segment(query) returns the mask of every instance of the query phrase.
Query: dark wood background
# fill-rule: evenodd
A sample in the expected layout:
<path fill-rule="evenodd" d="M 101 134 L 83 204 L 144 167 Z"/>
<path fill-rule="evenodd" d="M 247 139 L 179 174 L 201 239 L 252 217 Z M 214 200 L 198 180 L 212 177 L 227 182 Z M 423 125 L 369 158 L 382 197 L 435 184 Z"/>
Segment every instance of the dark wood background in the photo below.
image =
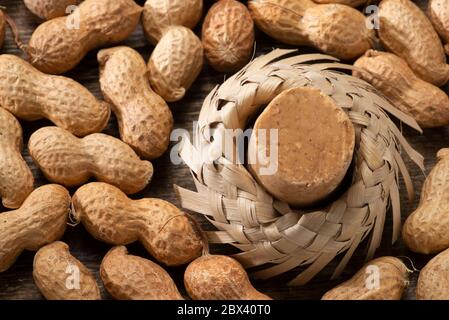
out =
<path fill-rule="evenodd" d="M 336 262 L 332 263 L 307 285 L 300 287 L 289 287 L 285 284 L 298 272 L 290 272 L 274 279 L 263 281 L 253 281 L 256 288 L 276 299 L 319 299 L 323 293 L 339 283 L 347 279 L 363 264 L 366 242 L 356 253 L 342 276 L 335 280 L 329 280 Z M 222 83 L 226 76 L 214 71 L 206 64 L 194 85 L 182 101 L 170 104 L 175 120 L 174 128 L 184 128 L 192 131 L 192 122 L 197 119 L 203 100 L 216 84 Z M 153 163 L 155 168 L 154 180 L 143 192 L 132 197 L 158 197 L 172 202 L 179 206 L 179 202 L 173 190 L 174 183 L 194 190 L 194 186 L 186 165 L 172 165 L 168 153 Z M 0 274 L 0 299 L 43 299 L 33 281 L 32 272 L 33 252 L 24 252 L 9 270 Z M 62 240 L 69 244 L 72 254 L 84 263 L 95 275 L 101 287 L 103 298 L 111 298 L 102 286 L 98 271 L 103 256 L 110 249 L 109 245 L 96 241 L 80 226 L 68 228 Z M 435 155 L 439 149 L 449 145 L 449 131 L 447 127 L 425 131 L 423 136 L 404 127 L 404 134 L 415 148 L 425 156 L 426 172 L 430 170 L 436 162 Z M 7 12 L 18 24 L 23 42 L 27 43 L 31 34 L 41 21 L 27 10 L 22 0 L 1 0 L 0 5 L 7 7 Z M 96 59 L 97 51 L 93 51 L 83 60 L 79 66 L 66 75 L 81 83 L 98 97 L 102 98 L 98 81 L 98 65 Z M 419 270 L 432 257 L 415 254 L 406 249 L 402 241 L 391 245 L 391 218 L 389 215 L 386 225 L 382 245 L 375 255 L 408 256 Z M 401 195 L 402 215 L 403 221 L 417 206 L 420 191 L 424 177 L 420 170 L 406 159 L 415 185 L 415 201 L 408 203 L 403 186 Z M 144 38 L 140 26 L 124 44 L 136 48 L 147 60 L 153 48 Z M 256 35 L 257 47 L 257 55 L 265 54 L 274 48 L 293 48 L 276 42 L 258 31 Z M 32 132 L 43 126 L 52 125 L 47 120 L 36 122 L 21 122 L 24 130 L 25 146 Z M 37 186 L 48 183 L 30 159 L 28 151 L 24 149 L 23 154 L 33 171 Z M 184 267 L 167 269 L 184 295 L 183 278 Z M 21 55 L 12 41 L 12 35 L 8 32 L 2 53 Z M 418 274 L 416 272 L 411 275 L 411 281 L 403 299 L 415 299 L 415 287 Z M 131 253 L 151 259 L 139 243 L 128 246 Z M 118 136 L 116 120 L 113 116 L 109 125 L 104 132 L 114 136 Z M 236 251 L 228 247 L 219 246 L 211 248 L 217 253 L 230 253 Z M 312 50 L 299 47 L 299 53 L 310 52 Z M 211 1 L 206 0 L 204 14 L 206 13 Z M 207 222 L 201 220 L 205 229 L 211 228 Z M 195 31 L 198 35 L 201 29 L 197 27 Z M 405 259 L 406 264 L 411 268 L 410 262 Z M 7 211 L 0 206 L 0 212 Z M 136 2 L 143 5 L 144 0 Z M 444 89 L 449 92 L 447 85 Z"/>

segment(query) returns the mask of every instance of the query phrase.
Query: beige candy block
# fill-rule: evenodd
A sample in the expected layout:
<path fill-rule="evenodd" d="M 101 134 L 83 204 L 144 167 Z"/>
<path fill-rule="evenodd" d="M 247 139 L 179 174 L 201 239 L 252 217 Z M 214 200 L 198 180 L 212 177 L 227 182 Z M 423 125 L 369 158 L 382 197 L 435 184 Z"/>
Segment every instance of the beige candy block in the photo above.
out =
<path fill-rule="evenodd" d="M 345 112 L 330 98 L 317 89 L 304 87 L 299 87 L 285 91 L 277 96 L 266 108 L 256 121 L 249 145 L 249 154 L 256 154 L 254 161 L 249 161 L 250 170 L 261 185 L 265 187 L 267 191 L 275 197 L 296 206 L 306 206 L 314 204 L 323 199 L 336 189 L 343 179 L 351 163 L 355 144 L 355 131 L 352 123 Z M 261 161 L 270 154 L 270 150 L 276 146 L 278 150 L 277 165 L 277 171 L 273 174 L 262 174 L 262 169 L 266 164 Z M 278 129 L 278 142 L 273 141 L 274 137 L 269 134 L 269 129 Z M 265 144 L 262 137 L 265 133 L 267 138 Z"/>

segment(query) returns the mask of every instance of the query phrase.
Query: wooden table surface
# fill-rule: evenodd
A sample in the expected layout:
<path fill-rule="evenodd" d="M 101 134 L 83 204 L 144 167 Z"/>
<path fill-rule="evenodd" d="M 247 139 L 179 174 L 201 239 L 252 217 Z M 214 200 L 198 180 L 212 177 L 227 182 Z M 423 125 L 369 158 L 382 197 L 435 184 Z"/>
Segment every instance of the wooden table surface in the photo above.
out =
<path fill-rule="evenodd" d="M 327 290 L 348 278 L 364 263 L 366 241 L 359 248 L 341 277 L 331 281 L 330 276 L 337 262 L 336 260 L 307 285 L 300 287 L 289 287 L 285 284 L 298 272 L 293 271 L 273 279 L 264 281 L 253 281 L 256 288 L 276 299 L 319 299 Z M 182 128 L 192 130 L 193 122 L 197 119 L 203 100 L 216 84 L 222 83 L 226 76 L 214 71 L 206 64 L 194 85 L 182 101 L 169 104 L 175 119 L 174 128 Z M 173 190 L 174 183 L 194 190 L 194 186 L 189 171 L 185 165 L 172 165 L 168 153 L 153 162 L 155 169 L 154 179 L 144 191 L 132 198 L 147 197 L 158 197 L 172 202 L 179 206 L 179 202 Z M 0 299 L 43 299 L 33 281 L 32 272 L 33 252 L 24 252 L 9 270 L 0 274 Z M 98 273 L 99 266 L 104 255 L 110 249 L 109 245 L 94 240 L 81 226 L 68 227 L 62 240 L 69 244 L 72 254 L 84 263 L 95 275 L 101 287 L 102 294 L 105 299 L 111 298 L 104 289 Z M 426 173 L 436 164 L 435 154 L 439 149 L 449 145 L 449 127 L 424 131 L 423 135 L 403 127 L 404 134 L 415 148 L 425 156 Z M 30 13 L 23 4 L 23 0 L 1 0 L 0 5 L 7 7 L 7 12 L 18 24 L 23 42 L 27 43 L 31 34 L 41 21 Z M 102 98 L 98 81 L 98 65 L 96 59 L 96 51 L 92 51 L 73 71 L 66 74 L 85 86 L 98 97 Z M 376 256 L 391 255 L 409 257 L 419 270 L 432 257 L 415 254 L 406 249 L 402 241 L 391 245 L 391 215 L 388 215 L 381 248 L 377 251 Z M 406 159 L 415 185 L 415 200 L 409 204 L 406 194 L 402 183 L 401 196 L 402 216 L 403 220 L 416 208 L 424 176 L 416 166 Z M 153 48 L 144 38 L 140 26 L 129 39 L 122 44 L 136 48 L 147 60 Z M 293 48 L 276 42 L 257 30 L 257 55 L 267 53 L 274 48 Z M 47 121 L 21 122 L 24 130 L 25 146 L 32 132 L 43 126 L 52 125 Z M 48 183 L 29 157 L 28 150 L 23 150 L 24 156 L 31 167 L 36 180 L 36 187 Z M 181 291 L 185 294 L 182 282 L 184 267 L 168 268 Z M 9 31 L 2 53 L 21 55 L 14 44 Z M 417 277 L 417 271 L 411 275 L 410 284 L 404 296 L 405 299 L 415 299 L 415 288 Z M 138 243 L 128 246 L 131 253 L 152 259 Z M 104 132 L 114 136 L 118 134 L 116 120 L 113 116 L 109 125 Z M 212 251 L 218 253 L 233 253 L 234 249 L 222 246 L 213 246 Z M 210 225 L 197 215 L 205 229 L 211 229 Z M 309 49 L 300 47 L 299 52 L 314 52 Z M 206 1 L 204 13 L 210 5 L 210 1 Z M 0 206 L 0 212 L 7 211 Z M 404 260 L 410 269 L 410 262 Z M 194 31 L 199 34 L 200 27 Z M 141 5 L 145 1 L 136 1 Z M 444 91 L 449 92 L 448 85 Z"/>

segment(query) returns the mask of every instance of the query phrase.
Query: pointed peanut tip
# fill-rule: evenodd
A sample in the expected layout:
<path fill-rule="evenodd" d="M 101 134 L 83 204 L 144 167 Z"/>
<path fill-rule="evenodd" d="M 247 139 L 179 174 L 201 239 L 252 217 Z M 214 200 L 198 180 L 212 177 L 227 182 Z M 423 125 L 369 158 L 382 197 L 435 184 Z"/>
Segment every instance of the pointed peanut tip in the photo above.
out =
<path fill-rule="evenodd" d="M 104 49 L 100 50 L 97 55 L 97 60 L 101 68 L 102 67 L 107 63 L 107 62 L 114 52 L 119 50 L 120 48 L 124 48 L 120 46 L 118 47 L 116 47 Z"/>
<path fill-rule="evenodd" d="M 110 53 L 110 49 L 102 49 L 104 50 L 100 50 L 97 55 L 97 60 L 100 66 L 100 67 L 104 67 L 104 66 L 108 60 L 110 56 L 109 53 Z"/>
<path fill-rule="evenodd" d="M 440 149 L 437 153 L 437 158 L 438 160 L 442 160 L 444 158 L 449 157 L 449 148 L 442 148 L 444 149 Z"/>
<path fill-rule="evenodd" d="M 23 201 L 22 199 L 22 202 L 18 201 L 18 199 L 9 198 L 5 196 L 3 196 L 2 199 L 2 203 L 5 208 L 12 209 L 18 209 Z"/>
<path fill-rule="evenodd" d="M 180 100 L 184 97 L 186 92 L 185 88 L 181 87 L 172 91 L 168 94 L 164 95 L 162 95 L 162 98 L 168 102 L 176 102 Z"/>

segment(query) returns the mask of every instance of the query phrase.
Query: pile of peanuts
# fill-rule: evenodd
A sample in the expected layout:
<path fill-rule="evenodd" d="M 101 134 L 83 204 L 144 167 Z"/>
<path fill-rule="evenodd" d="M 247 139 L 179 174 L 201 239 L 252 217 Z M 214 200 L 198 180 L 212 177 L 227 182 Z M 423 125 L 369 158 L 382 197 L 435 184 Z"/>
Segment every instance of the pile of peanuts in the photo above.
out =
<path fill-rule="evenodd" d="M 36 251 L 32 273 L 37 287 L 46 299 L 101 299 L 99 287 L 91 271 L 70 253 L 68 245 L 60 241 L 68 224 L 81 224 L 96 239 L 114 246 L 105 256 L 100 267 L 100 276 L 107 291 L 116 299 L 183 299 L 174 281 L 163 267 L 189 264 L 184 275 L 184 287 L 191 299 L 271 299 L 253 288 L 243 267 L 234 258 L 209 254 L 206 237 L 189 216 L 167 201 L 151 198 L 132 200 L 127 197 L 142 190 L 151 182 L 154 168 L 151 161 L 167 152 L 174 118 L 167 103 L 181 100 L 199 75 L 205 61 L 217 71 L 229 73 L 238 71 L 250 61 L 255 47 L 255 27 L 282 43 L 312 47 L 343 60 L 355 60 L 353 75 L 370 83 L 387 97 L 397 108 L 411 116 L 424 128 L 449 125 L 449 97 L 440 87 L 449 80 L 449 69 L 445 53 L 449 54 L 449 0 L 429 0 L 427 15 L 410 0 L 382 0 L 372 16 L 365 16 L 365 0 L 250 0 L 245 4 L 235 0 L 219 0 L 212 5 L 205 17 L 200 38 L 192 31 L 203 16 L 203 0 L 147 0 L 142 8 L 132 0 L 84 0 L 78 5 L 76 0 L 23 0 L 28 9 L 44 21 L 33 33 L 26 46 L 15 35 L 17 44 L 25 52 L 27 59 L 8 54 L 0 54 L 0 197 L 4 207 L 15 210 L 0 213 L 0 273 L 9 270 L 23 250 Z M 422 191 L 420 206 L 404 223 L 403 238 L 410 250 L 427 254 L 441 252 L 420 273 L 416 296 L 421 299 L 449 299 L 449 202 L 446 196 L 449 186 L 449 150 L 443 149 L 438 154 L 439 161 L 428 177 Z M 384 277 L 377 289 L 371 290 L 365 286 L 365 268 L 351 279 L 325 294 L 322 299 L 400 299 L 407 284 L 409 271 L 398 257 L 382 257 L 368 263 L 380 270 Z M 79 83 L 61 74 L 74 70 L 89 51 L 100 49 L 97 55 L 100 85 L 104 100 L 99 100 Z M 17 119 L 31 121 L 46 118 L 56 126 L 39 128 L 29 138 L 28 149 L 33 161 L 51 183 L 35 189 L 33 174 L 21 154 L 23 147 L 22 128 Z M 130 37 L 140 22 L 147 40 L 155 46 L 148 62 L 133 48 L 115 45 Z M 6 7 L 0 10 L 0 49 L 4 41 L 6 25 L 18 33 Z M 129 254 L 125 246 L 138 241 L 157 262 Z M 118 120 L 120 139 L 101 133 L 108 123 L 112 111 Z M 67 286 L 67 268 L 76 268 L 81 276 L 77 288 Z M 71 197 L 67 188 L 80 187 Z M 387 51 L 373 50 L 380 45 Z"/>
<path fill-rule="evenodd" d="M 68 224 L 74 226 L 80 223 L 96 239 L 114 246 L 105 256 L 100 267 L 100 276 L 106 290 L 114 299 L 184 299 L 164 266 L 188 265 L 185 274 L 185 288 L 191 299 L 270 299 L 253 288 L 243 267 L 234 258 L 209 254 L 205 237 L 194 220 L 172 204 L 162 199 L 150 198 L 132 200 L 127 196 L 142 191 L 151 181 L 154 168 L 150 161 L 159 157 L 167 151 L 174 118 L 167 103 L 182 99 L 201 71 L 205 54 L 212 66 L 223 71 L 236 71 L 250 60 L 254 44 L 253 22 L 246 7 L 237 1 L 220 1 L 211 9 L 204 27 L 202 42 L 192 30 L 203 15 L 203 0 L 147 0 L 142 8 L 132 0 L 85 0 L 78 7 L 76 0 L 26 0 L 25 5 L 35 14 L 45 20 L 34 32 L 26 47 L 16 38 L 19 47 L 25 51 L 28 61 L 11 54 L 0 54 L 0 196 L 3 206 L 14 210 L 1 213 L 0 232 L 0 273 L 8 270 L 24 250 L 36 251 L 33 267 L 33 276 L 36 286 L 46 299 L 102 299 L 99 286 L 92 272 L 71 254 L 67 244 L 58 240 L 62 237 Z M 79 83 L 61 74 L 74 69 L 88 52 L 99 47 L 98 57 L 100 86 L 105 101 L 98 99 Z M 33 161 L 50 183 L 34 189 L 34 176 L 21 154 L 23 146 L 22 128 L 18 120 L 32 121 L 46 118 L 55 125 L 38 129 L 29 138 L 28 149 Z M 148 62 L 134 49 L 124 46 L 110 47 L 130 37 L 140 22 L 147 38 L 155 47 Z M 129 254 L 125 245 L 139 241 L 156 262 Z M 4 40 L 6 23 L 17 34 L 17 28 L 3 7 L 0 11 L 0 46 Z M 109 121 L 112 111 L 119 124 L 120 139 L 101 133 Z M 241 31 L 222 24 L 223 14 L 228 21 L 242 20 Z M 71 271 L 78 275 L 77 283 L 67 281 Z M 71 197 L 67 188 L 79 187 Z M 228 37 L 229 31 L 236 35 L 235 39 Z M 223 49 L 229 50 L 236 55 L 228 55 Z M 65 16 L 70 7 L 75 10 Z M 91 177 L 98 181 L 88 183 Z"/>

